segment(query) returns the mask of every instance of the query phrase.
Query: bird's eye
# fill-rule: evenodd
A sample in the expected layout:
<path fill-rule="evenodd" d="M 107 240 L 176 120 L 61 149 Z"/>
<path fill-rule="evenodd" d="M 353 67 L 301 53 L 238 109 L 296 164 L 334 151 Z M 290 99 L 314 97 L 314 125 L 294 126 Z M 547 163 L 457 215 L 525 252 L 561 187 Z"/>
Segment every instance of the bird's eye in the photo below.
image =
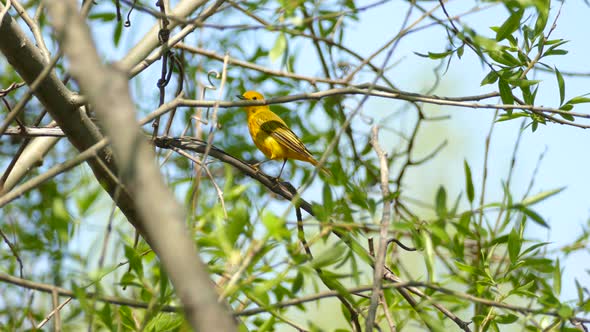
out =
<path fill-rule="evenodd" d="M 257 97 L 253 97 L 253 100 L 257 100 Z"/>

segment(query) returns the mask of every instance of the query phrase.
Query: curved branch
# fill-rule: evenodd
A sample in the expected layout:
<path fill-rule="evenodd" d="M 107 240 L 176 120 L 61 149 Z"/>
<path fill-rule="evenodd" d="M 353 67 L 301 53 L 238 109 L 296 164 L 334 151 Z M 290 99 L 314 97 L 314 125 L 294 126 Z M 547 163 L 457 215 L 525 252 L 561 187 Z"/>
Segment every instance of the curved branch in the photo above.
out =
<path fill-rule="evenodd" d="M 288 200 L 292 200 L 297 193 L 294 187 L 288 182 L 282 182 L 278 183 L 275 178 L 265 174 L 254 168 L 249 164 L 237 158 L 214 146 L 210 145 L 209 155 L 217 159 L 234 167 L 246 175 L 256 180 L 276 194 Z M 191 151 L 202 154 L 207 150 L 208 142 L 191 137 L 186 137 L 176 138 L 164 136 L 159 136 L 154 139 L 153 144 L 160 148 L 167 149 L 176 148 Z M 297 203 L 301 208 L 311 215 L 314 215 L 311 204 L 301 198 Z"/>

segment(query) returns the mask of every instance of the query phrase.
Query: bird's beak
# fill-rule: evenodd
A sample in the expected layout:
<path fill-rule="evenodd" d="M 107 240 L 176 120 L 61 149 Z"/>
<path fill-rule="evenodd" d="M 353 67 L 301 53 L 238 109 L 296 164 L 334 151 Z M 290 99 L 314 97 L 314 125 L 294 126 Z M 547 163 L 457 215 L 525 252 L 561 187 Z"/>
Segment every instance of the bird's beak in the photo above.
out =
<path fill-rule="evenodd" d="M 246 98 L 241 95 L 236 95 L 237 98 L 241 100 L 246 100 Z"/>

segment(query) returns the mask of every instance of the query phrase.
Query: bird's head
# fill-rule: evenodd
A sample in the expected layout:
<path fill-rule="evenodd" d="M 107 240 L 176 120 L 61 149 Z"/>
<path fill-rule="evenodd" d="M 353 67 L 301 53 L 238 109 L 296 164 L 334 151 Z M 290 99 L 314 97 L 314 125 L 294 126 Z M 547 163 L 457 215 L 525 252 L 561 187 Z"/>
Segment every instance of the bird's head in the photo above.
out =
<path fill-rule="evenodd" d="M 264 100 L 264 99 L 263 95 L 255 91 L 247 91 L 241 95 L 237 95 L 237 99 L 238 98 L 242 100 Z"/>
<path fill-rule="evenodd" d="M 264 99 L 263 95 L 255 91 L 247 91 L 241 95 L 240 95 L 235 96 L 241 100 L 264 100 Z M 248 113 L 252 113 L 256 111 L 260 106 L 247 106 L 244 108 Z"/>

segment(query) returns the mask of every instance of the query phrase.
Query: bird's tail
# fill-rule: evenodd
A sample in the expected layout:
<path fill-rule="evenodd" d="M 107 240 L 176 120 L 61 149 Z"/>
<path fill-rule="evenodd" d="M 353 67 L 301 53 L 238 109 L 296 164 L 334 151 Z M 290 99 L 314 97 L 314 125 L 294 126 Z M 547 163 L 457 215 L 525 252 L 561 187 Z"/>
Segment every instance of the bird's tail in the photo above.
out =
<path fill-rule="evenodd" d="M 328 176 L 332 176 L 333 175 L 330 170 L 322 166 L 320 169 L 324 174 Z M 310 162 L 312 165 L 316 166 L 318 165 L 318 161 L 312 158 L 311 158 Z"/>

